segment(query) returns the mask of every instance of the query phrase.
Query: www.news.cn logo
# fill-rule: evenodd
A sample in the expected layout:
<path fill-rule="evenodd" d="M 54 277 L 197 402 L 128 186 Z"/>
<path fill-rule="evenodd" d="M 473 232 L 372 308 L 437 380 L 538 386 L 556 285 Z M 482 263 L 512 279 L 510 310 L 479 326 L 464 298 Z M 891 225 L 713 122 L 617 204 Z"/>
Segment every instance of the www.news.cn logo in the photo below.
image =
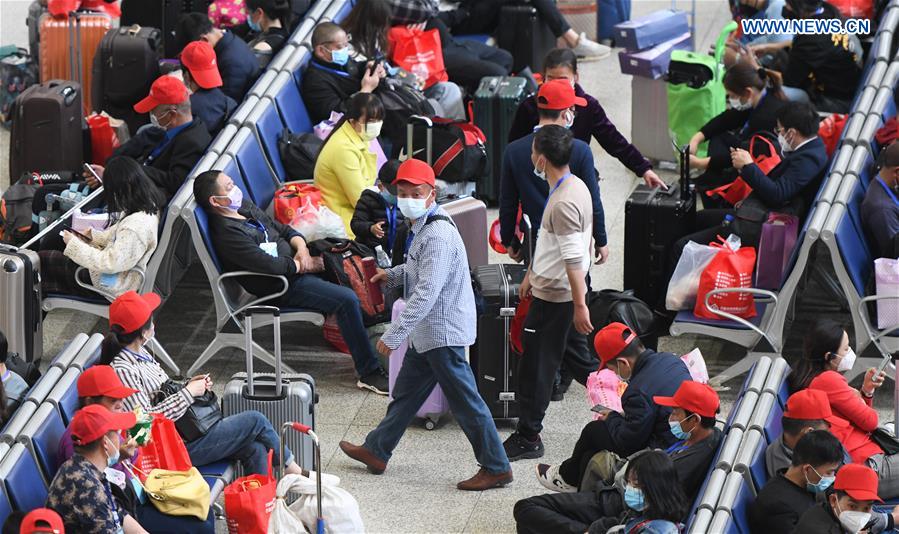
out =
<path fill-rule="evenodd" d="M 870 33 L 870 19 L 849 19 L 845 20 L 835 19 L 742 19 L 741 24 L 743 34 L 754 35 L 772 35 L 783 34 L 806 35 L 835 34 L 856 34 L 865 35 Z"/>

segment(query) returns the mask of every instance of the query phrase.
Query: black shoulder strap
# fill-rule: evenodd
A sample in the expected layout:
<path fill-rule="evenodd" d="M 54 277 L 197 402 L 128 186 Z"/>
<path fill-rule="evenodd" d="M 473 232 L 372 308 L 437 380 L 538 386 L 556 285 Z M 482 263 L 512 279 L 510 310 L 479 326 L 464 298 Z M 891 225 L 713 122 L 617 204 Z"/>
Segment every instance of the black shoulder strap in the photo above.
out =
<path fill-rule="evenodd" d="M 443 215 L 433 215 L 428 217 L 423 227 L 435 221 L 439 221 L 441 220 L 446 221 L 455 226 L 451 218 Z"/>

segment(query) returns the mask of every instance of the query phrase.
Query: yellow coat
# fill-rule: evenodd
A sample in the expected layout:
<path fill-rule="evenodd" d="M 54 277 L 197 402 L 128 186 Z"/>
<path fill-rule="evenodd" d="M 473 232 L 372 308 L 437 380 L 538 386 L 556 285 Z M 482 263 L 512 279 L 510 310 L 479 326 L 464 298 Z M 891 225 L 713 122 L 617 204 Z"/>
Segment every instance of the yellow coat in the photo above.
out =
<path fill-rule="evenodd" d="M 377 155 L 369 150 L 369 143 L 363 140 L 349 122 L 345 122 L 331 137 L 322 149 L 317 159 L 314 174 L 314 183 L 321 192 L 324 204 L 343 219 L 347 233 L 351 239 L 355 237 L 350 228 L 350 222 L 357 203 L 364 189 L 374 185 L 377 174 Z"/>

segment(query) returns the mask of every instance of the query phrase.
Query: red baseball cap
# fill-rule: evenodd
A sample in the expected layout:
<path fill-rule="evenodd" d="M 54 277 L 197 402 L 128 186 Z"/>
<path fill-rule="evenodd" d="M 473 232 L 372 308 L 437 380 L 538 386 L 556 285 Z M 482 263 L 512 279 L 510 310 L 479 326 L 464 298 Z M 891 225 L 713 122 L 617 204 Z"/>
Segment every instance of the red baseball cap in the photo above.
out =
<path fill-rule="evenodd" d="M 147 113 L 160 105 L 170 105 L 181 104 L 189 99 L 188 91 L 183 82 L 173 76 L 163 75 L 158 78 L 153 82 L 148 96 L 143 99 L 134 105 L 133 108 L 137 113 Z"/>
<path fill-rule="evenodd" d="M 847 464 L 840 468 L 837 473 L 833 486 L 835 490 L 844 491 L 852 498 L 858 501 L 873 501 L 882 502 L 877 493 L 878 487 L 878 476 L 876 472 L 870 468 L 862 464 Z"/>
<path fill-rule="evenodd" d="M 95 365 L 84 371 L 79 377 L 77 383 L 78 397 L 95 397 L 99 396 L 108 397 L 116 399 L 124 399 L 137 392 L 138 390 L 124 386 L 112 367 L 107 365 Z"/>
<path fill-rule="evenodd" d="M 567 109 L 574 105 L 581 107 L 587 106 L 587 102 L 584 98 L 576 96 L 575 91 L 568 80 L 562 79 L 557 79 L 545 83 L 540 87 L 537 97 L 537 104 L 538 108 L 552 110 L 562 110 Z"/>
<path fill-rule="evenodd" d="M 120 326 L 126 334 L 134 332 L 146 324 L 152 314 L 159 306 L 162 300 L 156 293 L 149 293 L 141 295 L 132 290 L 122 294 L 111 303 L 109 309 L 109 326 Z"/>
<path fill-rule="evenodd" d="M 396 177 L 393 182 L 394 185 L 404 182 L 414 185 L 420 185 L 425 184 L 435 187 L 435 175 L 433 169 L 426 162 L 413 158 L 409 158 L 400 165 L 397 171 Z"/>
<path fill-rule="evenodd" d="M 719 398 L 716 392 L 709 385 L 693 381 L 684 381 L 676 391 L 674 395 L 670 397 L 660 396 L 654 396 L 653 399 L 657 405 L 676 408 L 680 408 L 693 413 L 696 413 L 703 417 L 715 417 L 719 407 Z"/>
<path fill-rule="evenodd" d="M 20 534 L 25 534 L 46 533 L 51 532 L 55 534 L 61 534 L 65 532 L 64 523 L 58 513 L 51 509 L 47 508 L 37 508 L 27 513 L 22 520 L 19 530 Z"/>
<path fill-rule="evenodd" d="M 102 438 L 107 432 L 131 429 L 136 423 L 136 416 L 133 412 L 115 413 L 100 404 L 92 404 L 77 411 L 70 424 L 72 437 L 76 444 L 87 444 Z"/>
<path fill-rule="evenodd" d="M 181 52 L 181 63 L 188 69 L 193 80 L 203 89 L 212 89 L 223 85 L 222 79 L 218 69 L 216 55 L 212 46 L 204 41 L 200 40 L 189 43 Z"/>
<path fill-rule="evenodd" d="M 602 329 L 597 333 L 594 339 L 594 347 L 598 356 L 600 357 L 600 368 L 603 368 L 608 363 L 615 358 L 632 342 L 637 339 L 637 335 L 626 325 L 614 321 Z"/>
<path fill-rule="evenodd" d="M 788 398 L 783 416 L 788 418 L 800 420 L 825 420 L 831 424 L 837 426 L 845 426 L 849 423 L 834 415 L 831 408 L 827 394 L 821 390 L 807 388 L 795 393 Z"/>

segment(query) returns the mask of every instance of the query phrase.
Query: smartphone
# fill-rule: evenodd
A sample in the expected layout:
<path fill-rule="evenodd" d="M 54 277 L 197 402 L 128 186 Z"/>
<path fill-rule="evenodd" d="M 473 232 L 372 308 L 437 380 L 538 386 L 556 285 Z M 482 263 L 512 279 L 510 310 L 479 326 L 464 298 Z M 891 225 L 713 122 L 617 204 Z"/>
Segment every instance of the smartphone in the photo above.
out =
<path fill-rule="evenodd" d="M 893 357 L 887 356 L 883 358 L 877 368 L 877 372 L 874 376 L 879 376 L 880 373 L 885 371 L 891 362 Z"/>
<path fill-rule="evenodd" d="M 102 178 L 98 175 L 94 169 L 87 163 L 83 163 L 83 166 L 85 170 L 89 172 L 92 176 L 102 184 L 103 182 Z"/>
<path fill-rule="evenodd" d="M 616 411 L 601 404 L 599 404 L 592 406 L 591 411 L 598 413 L 609 412 L 613 412 Z"/>
<path fill-rule="evenodd" d="M 369 72 L 369 76 L 375 75 L 374 74 L 379 63 L 375 61 L 374 60 L 368 68 Z"/>
<path fill-rule="evenodd" d="M 74 234 L 86 242 L 90 242 L 93 240 L 84 234 L 76 230 L 74 230 L 71 226 L 65 225 L 67 226 L 63 226 L 63 231 L 67 231 L 72 233 Z"/>

